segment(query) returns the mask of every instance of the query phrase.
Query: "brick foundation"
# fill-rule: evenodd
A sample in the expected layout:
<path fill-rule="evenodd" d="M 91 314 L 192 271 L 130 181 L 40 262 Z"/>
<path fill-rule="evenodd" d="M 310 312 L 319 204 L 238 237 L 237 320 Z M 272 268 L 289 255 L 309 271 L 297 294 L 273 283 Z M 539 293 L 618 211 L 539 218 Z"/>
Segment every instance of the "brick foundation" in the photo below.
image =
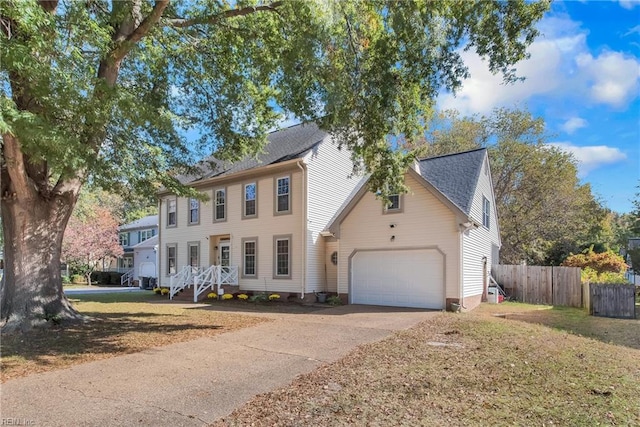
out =
<path fill-rule="evenodd" d="M 479 306 L 482 300 L 482 296 L 481 294 L 479 295 L 472 296 L 468 297 L 465 297 L 463 301 L 465 311 L 469 311 L 474 309 Z"/>

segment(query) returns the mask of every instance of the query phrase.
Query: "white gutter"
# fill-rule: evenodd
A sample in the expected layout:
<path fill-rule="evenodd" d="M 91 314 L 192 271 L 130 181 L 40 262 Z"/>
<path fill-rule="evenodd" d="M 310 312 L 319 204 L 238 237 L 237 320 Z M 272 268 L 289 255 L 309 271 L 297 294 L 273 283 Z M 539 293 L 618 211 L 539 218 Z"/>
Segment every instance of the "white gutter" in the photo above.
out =
<path fill-rule="evenodd" d="M 301 299 L 304 299 L 306 288 L 306 260 L 307 224 L 307 204 L 306 200 L 307 188 L 307 183 L 306 181 L 307 177 L 306 173 L 306 169 L 303 162 L 299 161 L 298 160 L 297 165 L 300 169 L 302 173 L 302 198 L 302 218 L 301 222 L 302 226 L 302 232 L 301 236 L 302 246 L 302 276 L 301 295 Z"/>

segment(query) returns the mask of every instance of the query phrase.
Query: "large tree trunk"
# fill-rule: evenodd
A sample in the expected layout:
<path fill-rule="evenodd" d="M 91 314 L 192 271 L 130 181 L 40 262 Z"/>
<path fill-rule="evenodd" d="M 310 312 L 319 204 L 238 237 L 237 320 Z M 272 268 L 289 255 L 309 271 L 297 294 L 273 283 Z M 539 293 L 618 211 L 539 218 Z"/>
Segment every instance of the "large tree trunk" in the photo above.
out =
<path fill-rule="evenodd" d="M 10 135 L 3 135 L 5 162 L 1 177 L 2 201 L 1 208 L 4 237 L 4 275 L 0 289 L 0 320 L 3 332 L 25 331 L 35 326 L 81 320 L 83 317 L 74 310 L 63 293 L 60 267 L 63 236 L 81 185 L 79 181 L 68 182 L 56 189 L 50 189 L 46 182 L 38 182 L 26 171 L 32 166 L 22 162 L 18 141 Z"/>

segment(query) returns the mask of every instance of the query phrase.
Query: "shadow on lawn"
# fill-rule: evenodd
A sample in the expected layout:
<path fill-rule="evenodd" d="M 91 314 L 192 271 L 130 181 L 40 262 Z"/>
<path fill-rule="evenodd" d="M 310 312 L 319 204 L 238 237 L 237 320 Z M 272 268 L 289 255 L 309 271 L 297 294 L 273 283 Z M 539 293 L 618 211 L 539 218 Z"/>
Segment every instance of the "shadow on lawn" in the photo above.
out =
<path fill-rule="evenodd" d="M 586 311 L 577 308 L 563 307 L 554 307 L 548 310 L 528 311 L 506 315 L 509 319 L 535 323 L 558 329 L 574 334 L 598 340 L 603 342 L 635 349 L 640 349 L 640 319 L 619 319 L 590 316 Z"/>
<path fill-rule="evenodd" d="M 80 357 L 85 354 L 122 354 L 133 353 L 153 346 L 166 344 L 166 337 L 190 330 L 202 330 L 221 329 L 221 325 L 199 324 L 190 322 L 170 323 L 163 323 L 161 318 L 173 316 L 153 313 L 109 313 L 107 317 L 101 313 L 84 312 L 90 317 L 89 321 L 83 323 L 30 331 L 24 334 L 2 335 L 2 350 L 3 366 L 10 356 L 17 356 L 26 360 L 31 360 L 43 365 L 49 365 L 54 358 Z"/>

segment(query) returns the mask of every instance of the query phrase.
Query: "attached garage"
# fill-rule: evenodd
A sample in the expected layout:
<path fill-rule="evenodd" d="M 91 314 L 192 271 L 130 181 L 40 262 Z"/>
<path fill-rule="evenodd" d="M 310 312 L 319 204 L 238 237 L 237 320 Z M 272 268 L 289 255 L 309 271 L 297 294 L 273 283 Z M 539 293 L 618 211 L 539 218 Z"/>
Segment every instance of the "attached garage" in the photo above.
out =
<path fill-rule="evenodd" d="M 351 303 L 359 304 L 437 309 L 443 309 L 445 305 L 444 260 L 443 254 L 436 249 L 404 249 L 400 250 L 361 250 L 354 253 L 350 260 L 351 279 L 350 283 L 351 287 L 350 291 Z"/>

